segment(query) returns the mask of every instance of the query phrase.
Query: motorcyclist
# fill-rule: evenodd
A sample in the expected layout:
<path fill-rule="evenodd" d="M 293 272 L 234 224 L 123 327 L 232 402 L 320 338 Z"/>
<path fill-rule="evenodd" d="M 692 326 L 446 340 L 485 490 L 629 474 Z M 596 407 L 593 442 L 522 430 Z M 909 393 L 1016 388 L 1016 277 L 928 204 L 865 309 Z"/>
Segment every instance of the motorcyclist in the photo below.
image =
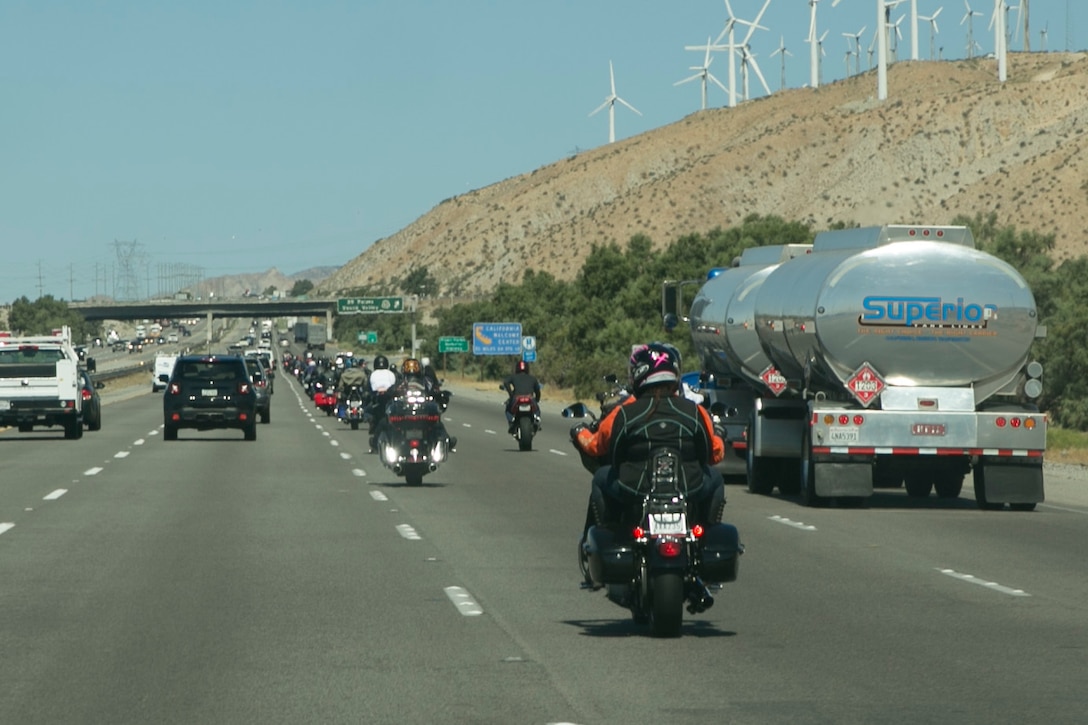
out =
<path fill-rule="evenodd" d="M 640 484 L 647 471 L 651 452 L 660 446 L 678 449 L 682 458 L 683 485 L 686 498 L 691 505 L 692 521 L 707 524 L 720 521 L 725 502 L 722 474 L 711 466 L 724 459 L 725 447 L 706 409 L 679 394 L 681 360 L 679 352 L 671 345 L 655 342 L 635 347 L 629 361 L 629 390 L 633 393 L 595 425 L 578 424 L 571 429 L 572 441 L 583 454 L 601 464 L 594 473 L 582 540 L 591 526 L 617 524 L 620 513 L 640 490 Z"/>
<path fill-rule="evenodd" d="M 515 365 L 514 372 L 502 381 L 502 387 L 508 394 L 508 399 L 505 406 L 505 411 L 508 424 L 508 434 L 513 435 L 515 431 L 516 419 L 513 408 L 514 402 L 518 396 L 531 395 L 538 404 L 541 396 L 541 387 L 537 378 L 530 373 L 528 361 L 520 360 Z"/>
<path fill-rule="evenodd" d="M 387 357 L 383 355 L 379 355 L 374 358 L 374 369 L 369 376 L 370 394 L 368 409 L 370 417 L 369 444 L 370 452 L 375 452 L 378 432 L 384 423 L 386 406 L 393 397 L 397 383 L 397 377 L 390 367 Z"/>
<path fill-rule="evenodd" d="M 440 391 L 433 387 L 430 380 L 425 376 L 421 362 L 414 358 L 406 358 L 401 365 L 402 380 L 394 387 L 394 397 L 417 394 L 439 403 L 437 397 Z M 457 438 L 449 435 L 440 417 L 435 426 L 435 430 L 438 437 L 446 439 L 449 450 L 455 451 L 457 443 Z"/>

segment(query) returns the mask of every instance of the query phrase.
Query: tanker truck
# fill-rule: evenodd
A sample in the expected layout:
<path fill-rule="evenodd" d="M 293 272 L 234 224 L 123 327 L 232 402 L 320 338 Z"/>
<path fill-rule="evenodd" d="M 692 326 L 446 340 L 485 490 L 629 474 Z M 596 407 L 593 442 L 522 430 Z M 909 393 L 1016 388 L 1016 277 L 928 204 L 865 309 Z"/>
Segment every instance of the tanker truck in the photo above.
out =
<path fill-rule="evenodd" d="M 1030 359 L 1030 345 L 1046 331 L 1038 322 L 1034 297 L 1022 276 L 1008 264 L 980 250 L 967 227 L 890 225 L 819 232 L 811 244 L 748 249 L 732 267 L 712 273 L 693 299 L 687 319 L 711 400 L 725 401 L 728 418 L 744 419 L 743 433 L 726 431 L 730 439 L 742 440 L 748 489 L 758 494 L 799 495 L 804 505 L 864 505 L 876 487 L 905 487 L 908 496 L 957 498 L 969 472 L 979 508 L 1031 510 L 1043 499 L 1043 461 L 1047 423 L 1034 401 L 1042 394 L 1041 366 Z M 666 310 L 666 328 L 678 324 L 677 310 Z"/>

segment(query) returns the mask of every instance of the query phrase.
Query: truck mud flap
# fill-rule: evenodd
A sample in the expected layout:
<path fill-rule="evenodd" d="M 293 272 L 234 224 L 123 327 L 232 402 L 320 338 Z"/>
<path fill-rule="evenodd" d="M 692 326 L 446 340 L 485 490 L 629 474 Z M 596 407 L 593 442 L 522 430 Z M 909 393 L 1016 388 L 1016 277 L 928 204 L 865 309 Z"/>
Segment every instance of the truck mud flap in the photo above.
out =
<path fill-rule="evenodd" d="M 985 500 L 992 504 L 1025 504 L 1044 502 L 1044 478 L 1042 462 L 1036 463 L 996 463 L 983 458 L 976 467 L 976 482 L 981 477 L 985 493 Z"/>
<path fill-rule="evenodd" d="M 636 577 L 636 561 L 633 541 L 619 541 L 617 535 L 609 529 L 594 526 L 589 529 L 586 542 L 590 575 L 595 582 L 602 584 L 628 584 Z"/>
<path fill-rule="evenodd" d="M 737 528 L 731 524 L 719 523 L 708 527 L 701 540 L 700 557 L 697 573 L 705 583 L 724 583 L 736 581 L 740 555 L 742 551 Z"/>
<path fill-rule="evenodd" d="M 814 463 L 815 475 L 815 493 L 821 497 L 870 497 L 873 491 L 872 464 L 867 462 L 818 462 Z"/>

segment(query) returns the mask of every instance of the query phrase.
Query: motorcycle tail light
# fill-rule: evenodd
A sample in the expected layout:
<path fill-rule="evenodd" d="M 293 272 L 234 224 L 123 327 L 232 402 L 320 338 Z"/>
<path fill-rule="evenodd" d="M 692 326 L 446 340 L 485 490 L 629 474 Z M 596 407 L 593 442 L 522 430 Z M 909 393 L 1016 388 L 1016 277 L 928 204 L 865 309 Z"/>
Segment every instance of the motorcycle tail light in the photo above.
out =
<path fill-rule="evenodd" d="M 632 532 L 633 538 L 637 539 L 641 539 L 645 537 L 646 531 L 640 526 L 636 526 Z"/>
<path fill-rule="evenodd" d="M 681 542 L 671 539 L 662 539 L 658 544 L 658 551 L 660 555 L 666 558 L 674 558 L 680 556 L 683 550 Z"/>

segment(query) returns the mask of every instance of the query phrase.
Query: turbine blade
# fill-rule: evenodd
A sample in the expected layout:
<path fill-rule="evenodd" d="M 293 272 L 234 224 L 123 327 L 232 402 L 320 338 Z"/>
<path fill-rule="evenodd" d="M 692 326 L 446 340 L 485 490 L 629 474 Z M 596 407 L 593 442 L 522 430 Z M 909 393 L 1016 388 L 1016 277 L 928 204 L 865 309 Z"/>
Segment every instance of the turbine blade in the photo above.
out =
<path fill-rule="evenodd" d="M 621 98 L 617 97 L 615 100 L 627 107 L 633 111 L 637 114 L 641 116 L 641 112 L 639 111 L 630 104 Z"/>

